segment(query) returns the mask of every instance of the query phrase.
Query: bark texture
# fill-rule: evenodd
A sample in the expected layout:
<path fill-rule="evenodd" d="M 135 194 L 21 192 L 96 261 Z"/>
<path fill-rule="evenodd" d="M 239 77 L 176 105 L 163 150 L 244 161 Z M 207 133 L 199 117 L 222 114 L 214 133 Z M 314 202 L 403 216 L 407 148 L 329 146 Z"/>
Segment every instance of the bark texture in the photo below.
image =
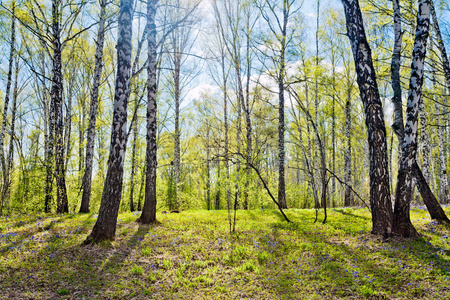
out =
<path fill-rule="evenodd" d="M 61 7 L 62 4 L 60 0 L 52 0 L 52 30 L 53 64 L 52 77 L 51 100 L 51 104 L 53 112 L 53 120 L 55 159 L 55 171 L 57 191 L 57 213 L 64 213 L 68 212 L 68 203 L 65 180 L 64 140 L 63 136 L 64 132 L 63 105 L 63 85 L 62 62 L 62 50 L 60 21 Z"/>
<path fill-rule="evenodd" d="M 416 167 L 418 122 L 419 103 L 422 95 L 423 73 L 430 22 L 430 4 L 429 0 L 420 0 L 418 4 L 417 22 L 411 66 L 411 74 L 409 88 L 404 139 L 402 145 L 402 155 L 401 164 L 399 170 L 394 211 L 393 231 L 397 234 L 404 237 L 413 237 L 418 234 L 410 220 L 410 205 L 413 194 L 413 185 L 414 167 Z"/>
<path fill-rule="evenodd" d="M 278 158 L 279 162 L 278 177 L 278 200 L 281 209 L 287 209 L 287 205 L 285 187 L 285 136 L 284 138 L 285 126 L 284 107 L 285 101 L 284 97 L 285 89 L 285 84 L 284 82 L 286 74 L 285 56 L 286 46 L 287 25 L 289 13 L 289 6 L 287 1 L 283 1 L 283 21 L 281 29 L 281 35 L 279 39 L 281 44 L 280 49 L 278 81 L 279 99 L 278 107 L 279 111 L 278 122 Z"/>
<path fill-rule="evenodd" d="M 439 25 L 436 14 L 434 5 L 432 0 L 430 0 L 430 12 L 432 17 L 433 23 L 432 21 L 434 31 L 435 31 L 439 52 L 441 53 L 441 58 L 443 63 L 443 67 L 446 80 L 446 85 L 449 90 L 450 88 L 450 65 L 448 57 L 443 40 Z"/>
<path fill-rule="evenodd" d="M 346 146 L 344 160 L 344 181 L 345 185 L 344 200 L 344 206 L 352 206 L 352 198 L 351 167 L 351 160 L 352 156 L 351 137 L 351 91 L 349 90 L 345 108 L 345 130 Z"/>
<path fill-rule="evenodd" d="M 4 148 L 4 138 L 6 130 L 7 122 L 7 116 L 10 94 L 12 79 L 13 65 L 15 50 L 15 19 L 14 15 L 15 9 L 15 2 L 13 2 L 12 10 L 11 25 L 11 35 L 10 48 L 9 59 L 7 80 L 6 91 L 2 116 L 2 125 L 0 133 L 0 161 L 2 170 L 3 182 L 3 189 L 5 188 L 7 177 L 7 164 L 5 159 Z M 5 199 L 2 193 L 2 196 L 0 206 L 0 215 L 2 215 L 3 207 Z"/>
<path fill-rule="evenodd" d="M 157 145 L 156 141 L 157 135 L 157 79 L 156 73 L 157 71 L 157 53 L 156 32 L 155 17 L 157 0 L 149 0 L 147 4 L 147 25 L 149 32 L 147 37 L 148 49 L 148 60 L 147 71 L 148 75 L 147 90 L 148 105 L 147 110 L 146 163 L 145 199 L 141 217 L 136 221 L 146 224 L 156 223 L 156 203 L 157 205 L 156 190 L 157 162 Z"/>
<path fill-rule="evenodd" d="M 347 34 L 350 40 L 354 59 L 357 76 L 357 80 L 364 108 L 368 133 L 368 137 L 370 165 L 370 202 L 371 206 L 373 227 L 372 234 L 389 235 L 392 231 L 392 212 L 390 195 L 386 132 L 382 107 L 373 64 L 371 52 L 365 33 L 361 11 L 357 0 L 342 0 L 346 18 Z"/>
<path fill-rule="evenodd" d="M 100 0 L 100 15 L 99 26 L 97 34 L 97 45 L 95 57 L 94 79 L 91 96 L 90 117 L 87 137 L 85 170 L 83 178 L 83 191 L 80 212 L 85 213 L 89 212 L 92 181 L 93 162 L 95 138 L 95 131 L 98 107 L 99 90 L 101 81 L 103 66 L 103 53 L 105 34 L 106 1 L 107 0 Z"/>
<path fill-rule="evenodd" d="M 97 220 L 91 233 L 88 237 L 85 243 L 98 242 L 113 239 L 115 235 L 118 212 L 122 193 L 123 173 L 123 168 L 125 156 L 127 138 L 127 109 L 129 94 L 132 45 L 132 6 L 133 2 L 130 0 L 121 0 L 118 22 L 117 61 L 117 68 L 114 103 L 114 108 L 111 135 L 110 152 L 108 162 L 108 166 L 100 208 Z"/>
<path fill-rule="evenodd" d="M 391 83 L 394 94 L 392 101 L 394 108 L 394 123 L 391 125 L 398 139 L 399 149 L 401 149 L 401 145 L 403 140 L 404 134 L 403 112 L 402 103 L 402 95 L 400 77 L 401 55 L 402 38 L 401 15 L 399 0 L 393 0 L 394 24 L 394 43 L 392 59 L 391 64 Z"/>

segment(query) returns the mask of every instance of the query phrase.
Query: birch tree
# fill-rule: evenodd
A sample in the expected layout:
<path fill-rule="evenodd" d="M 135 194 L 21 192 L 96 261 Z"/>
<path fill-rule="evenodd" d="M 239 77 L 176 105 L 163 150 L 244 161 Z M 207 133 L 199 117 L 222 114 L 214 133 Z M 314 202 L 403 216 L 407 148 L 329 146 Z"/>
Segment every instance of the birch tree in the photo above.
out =
<path fill-rule="evenodd" d="M 362 15 L 358 0 L 342 0 L 346 18 L 347 34 L 350 40 L 354 59 L 357 76 L 357 81 L 364 108 L 368 133 L 368 139 L 370 158 L 370 201 L 373 227 L 372 234 L 389 235 L 392 231 L 392 222 L 393 218 L 391 205 L 389 181 L 388 159 L 387 152 L 386 129 L 384 123 L 384 118 L 381 101 L 372 60 L 371 50 L 366 37 Z"/>
<path fill-rule="evenodd" d="M 146 155 L 145 163 L 146 167 L 145 182 L 145 199 L 141 215 L 137 221 L 143 224 L 148 224 L 156 222 L 156 205 L 157 201 L 156 194 L 157 158 L 157 88 L 157 50 L 156 33 L 157 35 L 155 20 L 157 0 L 149 0 L 147 3 L 147 26 L 148 30 L 147 43 L 148 47 L 147 72 L 147 112 Z"/>
<path fill-rule="evenodd" d="M 130 0 L 121 0 L 118 21 L 117 59 L 117 67 L 114 102 L 114 108 L 112 124 L 110 148 L 108 163 L 108 168 L 104 185 L 100 208 L 97 220 L 92 231 L 85 241 L 84 244 L 96 243 L 106 240 L 113 239 L 115 235 L 119 206 L 122 192 L 123 174 L 123 168 L 125 157 L 127 138 L 127 130 L 126 126 L 127 120 L 127 107 L 129 95 L 132 47 L 132 28 L 133 2 Z"/>
<path fill-rule="evenodd" d="M 95 65 L 94 70 L 94 78 L 91 95 L 90 116 L 87 136 L 86 153 L 85 170 L 82 183 L 83 191 L 80 212 L 85 213 L 89 212 L 90 200 L 91 194 L 92 176 L 94 152 L 95 132 L 98 108 L 99 90 L 101 82 L 103 66 L 103 52 L 105 36 L 106 10 L 106 0 L 99 0 L 100 7 L 99 24 L 96 41 Z"/>
<path fill-rule="evenodd" d="M 269 58 L 273 65 L 264 67 L 274 69 L 268 70 L 277 85 L 278 109 L 278 201 L 282 209 L 287 208 L 285 185 L 285 118 L 284 114 L 285 106 L 286 72 L 287 57 L 287 52 L 294 40 L 295 30 L 288 27 L 288 23 L 293 20 L 299 8 L 295 6 L 295 0 L 284 0 L 280 3 L 276 1 L 268 0 L 256 1 L 261 12 L 261 16 L 267 24 L 269 33 L 269 37 L 263 41 L 263 45 L 269 50 L 262 54 Z"/>
<path fill-rule="evenodd" d="M 7 176 L 7 163 L 5 158 L 4 149 L 4 138 L 6 130 L 7 124 L 8 109 L 11 90 L 12 79 L 13 71 L 13 66 L 14 58 L 16 54 L 15 45 L 16 34 L 15 25 L 15 1 L 13 1 L 11 11 L 12 9 L 11 20 L 11 31 L 10 48 L 8 64 L 8 69 L 6 87 L 4 105 L 2 115 L 2 125 L 0 133 L 0 161 L 2 170 L 3 184 L 3 190 L 6 186 L 7 182 L 9 176 Z M 0 215 L 2 215 L 3 207 L 5 199 L 3 192 L 1 196 L 0 211 Z"/>

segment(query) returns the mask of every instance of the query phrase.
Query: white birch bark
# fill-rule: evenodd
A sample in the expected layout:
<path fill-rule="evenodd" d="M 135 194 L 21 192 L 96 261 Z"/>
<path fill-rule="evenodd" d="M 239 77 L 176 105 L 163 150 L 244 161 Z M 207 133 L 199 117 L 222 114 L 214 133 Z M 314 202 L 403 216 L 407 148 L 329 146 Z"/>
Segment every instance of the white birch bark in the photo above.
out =
<path fill-rule="evenodd" d="M 364 108 L 368 133 L 368 139 L 370 158 L 370 200 L 373 226 L 372 233 L 383 235 L 389 235 L 392 230 L 392 212 L 390 196 L 389 177 L 387 150 L 386 132 L 382 107 L 372 60 L 371 50 L 367 41 L 361 12 L 358 0 L 342 0 L 346 17 L 347 34 L 350 40 L 354 59 L 357 76 L 357 80 Z"/>
<path fill-rule="evenodd" d="M 103 65 L 103 51 L 105 35 L 106 0 L 100 0 L 100 7 L 99 26 L 97 34 L 97 39 L 96 41 L 97 45 L 95 57 L 94 79 L 91 96 L 90 115 L 87 137 L 85 171 L 83 178 L 83 191 L 80 212 L 85 213 L 89 212 L 90 208 L 90 202 L 92 181 L 92 177 L 94 153 L 95 136 L 96 132 L 95 127 L 96 127 L 96 123 L 98 107 L 99 91 L 101 81 Z"/>
<path fill-rule="evenodd" d="M 128 103 L 131 72 L 132 38 L 132 28 L 133 0 L 121 0 L 118 22 L 117 59 L 117 69 L 115 91 L 113 118 L 111 132 L 110 152 L 108 162 L 108 167 L 98 217 L 91 234 L 87 238 L 85 243 L 99 242 L 103 240 L 113 239 L 115 235 L 118 212 L 122 193 L 123 173 L 123 169 L 125 157 L 127 137 L 127 107 Z"/>

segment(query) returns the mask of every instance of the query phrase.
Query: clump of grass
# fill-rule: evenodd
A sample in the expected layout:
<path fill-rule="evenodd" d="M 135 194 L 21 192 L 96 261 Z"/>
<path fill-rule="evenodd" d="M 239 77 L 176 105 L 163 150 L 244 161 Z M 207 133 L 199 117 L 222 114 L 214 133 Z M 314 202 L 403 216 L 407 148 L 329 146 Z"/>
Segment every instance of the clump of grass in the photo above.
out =
<path fill-rule="evenodd" d="M 134 264 L 132 268 L 131 266 L 130 272 L 134 275 L 142 275 L 144 271 L 143 267 L 142 267 L 138 265 Z"/>
<path fill-rule="evenodd" d="M 67 295 L 69 295 L 69 291 L 68 290 L 63 288 L 64 289 L 60 289 L 57 293 L 62 296 Z"/>
<path fill-rule="evenodd" d="M 150 256 L 151 254 L 151 249 L 150 247 L 146 247 L 142 249 L 142 254 L 145 256 Z"/>

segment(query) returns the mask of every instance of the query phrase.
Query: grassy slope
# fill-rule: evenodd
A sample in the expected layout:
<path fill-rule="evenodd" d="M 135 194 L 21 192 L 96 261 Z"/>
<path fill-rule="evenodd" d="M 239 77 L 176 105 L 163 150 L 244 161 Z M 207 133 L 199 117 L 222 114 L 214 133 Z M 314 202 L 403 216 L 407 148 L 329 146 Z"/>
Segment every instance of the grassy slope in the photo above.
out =
<path fill-rule="evenodd" d="M 287 224 L 276 211 L 238 211 L 238 234 L 228 234 L 227 212 L 221 211 L 193 211 L 176 214 L 158 214 L 161 225 L 150 227 L 139 227 L 134 221 L 138 214 L 120 213 L 116 240 L 110 245 L 80 246 L 95 221 L 95 215 L 33 215 L 0 217 L 0 299 L 59 299 L 110 299 L 302 299 L 379 299 L 450 299 L 449 227 L 432 222 L 423 207 L 412 210 L 412 218 L 423 238 L 415 240 L 382 240 L 370 234 L 371 222 L 367 209 L 335 209 L 330 212 L 328 224 L 313 224 L 314 210 L 288 210 L 288 215 L 296 224 Z"/>

